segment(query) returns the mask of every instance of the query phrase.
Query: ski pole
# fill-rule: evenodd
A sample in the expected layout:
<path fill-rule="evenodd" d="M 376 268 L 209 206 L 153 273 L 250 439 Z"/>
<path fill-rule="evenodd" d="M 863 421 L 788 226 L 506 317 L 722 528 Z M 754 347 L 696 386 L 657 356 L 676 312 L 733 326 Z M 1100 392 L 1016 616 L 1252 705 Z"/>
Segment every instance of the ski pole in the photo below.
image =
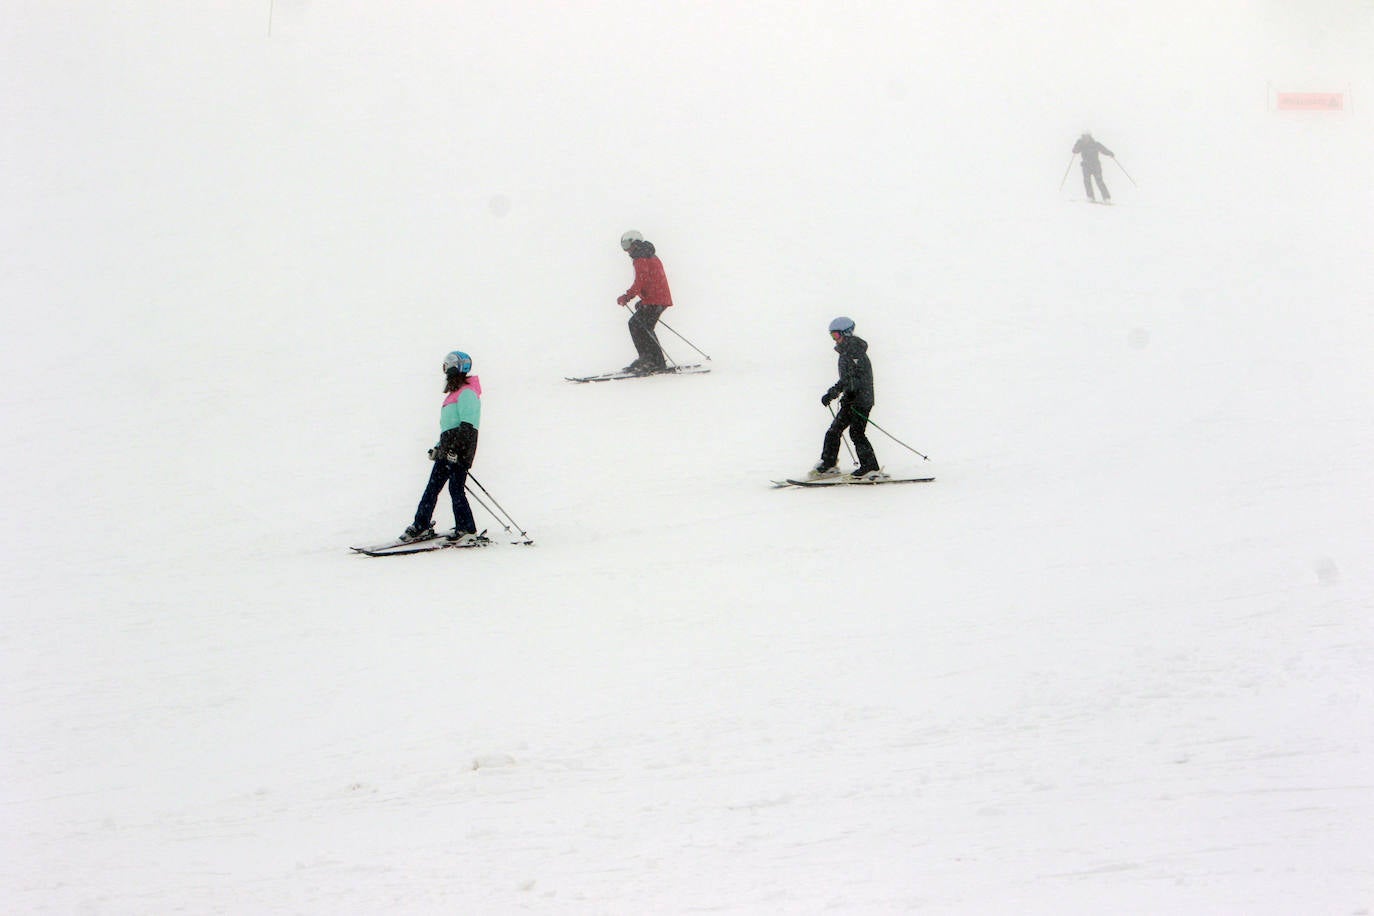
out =
<path fill-rule="evenodd" d="M 1131 176 L 1120 163 L 1114 156 L 1112 158 L 1113 160 L 1123 172 L 1126 176 L 1131 182 L 1134 187 L 1139 187 Z"/>
<path fill-rule="evenodd" d="M 508 535 L 513 535 L 511 529 L 512 525 L 520 531 L 520 535 L 524 538 L 526 543 L 533 543 L 529 536 L 494 499 L 489 492 L 484 489 L 479 482 L 474 481 L 491 502 L 496 505 L 499 512 L 492 509 L 485 500 L 469 487 L 467 489 L 470 495 L 474 497 L 492 517 L 497 523 L 501 525 Z"/>
<path fill-rule="evenodd" d="M 525 538 L 532 544 L 532 540 L 528 534 L 510 515 L 504 508 L 476 478 L 469 473 L 468 479 L 480 489 L 502 513 L 505 517 L 519 531 L 521 536 Z"/>
<path fill-rule="evenodd" d="M 653 338 L 660 351 L 664 356 L 666 362 L 676 368 L 679 366 L 678 362 L 669 355 L 659 340 L 657 334 L 657 327 L 650 332 Z"/>
<path fill-rule="evenodd" d="M 706 354 L 694 344 L 670 326 L 660 318 L 656 324 L 667 329 L 697 352 L 707 360 L 711 360 L 710 356 Z M 629 305 L 625 303 L 624 307 L 629 309 Z"/>
<path fill-rule="evenodd" d="M 710 356 L 706 354 L 698 347 L 660 319 L 659 324 L 666 328 L 676 336 L 677 336 L 700 354 L 707 360 L 711 360 Z"/>
<path fill-rule="evenodd" d="M 855 453 L 848 439 L 842 436 L 842 440 L 846 447 L 846 449 L 850 455 L 852 460 L 857 464 L 859 463 Z M 829 405 L 826 405 L 832 417 L 832 422 L 836 415 L 834 408 Z"/>
<path fill-rule="evenodd" d="M 1061 191 L 1074 162 L 1077 154 L 1071 154 L 1070 160 L 1060 184 L 1059 189 Z"/>
<path fill-rule="evenodd" d="M 868 423 L 898 444 L 929 462 L 930 457 L 898 439 L 890 433 L 869 418 L 862 415 L 855 411 L 855 413 L 864 418 Z"/>
<path fill-rule="evenodd" d="M 505 520 L 475 491 L 469 486 L 464 486 L 468 495 L 480 505 L 494 521 L 502 527 L 508 536 L 515 537 L 510 524 Z M 533 544 L 533 540 L 523 531 L 524 541 L 513 541 L 513 543 Z"/>
<path fill-rule="evenodd" d="M 472 489 L 471 486 L 465 484 L 465 489 L 469 496 L 474 500 L 509 534 L 511 534 L 510 526 L 502 520 L 490 506 L 483 500 L 481 496 Z"/>

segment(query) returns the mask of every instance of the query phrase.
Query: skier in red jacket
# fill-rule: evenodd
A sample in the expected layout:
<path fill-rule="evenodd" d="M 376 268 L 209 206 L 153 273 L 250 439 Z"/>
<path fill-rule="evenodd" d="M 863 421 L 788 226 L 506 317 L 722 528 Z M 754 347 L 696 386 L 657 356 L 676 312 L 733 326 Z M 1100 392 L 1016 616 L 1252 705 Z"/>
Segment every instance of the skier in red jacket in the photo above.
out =
<path fill-rule="evenodd" d="M 655 327 L 663 312 L 672 305 L 671 295 L 662 263 L 656 255 L 654 246 L 634 229 L 622 234 L 621 246 L 632 259 L 635 273 L 633 285 L 617 299 L 619 305 L 626 306 L 631 299 L 639 298 L 627 326 L 639 356 L 624 370 L 646 374 L 661 371 L 666 367 L 665 357 L 656 337 Z"/>

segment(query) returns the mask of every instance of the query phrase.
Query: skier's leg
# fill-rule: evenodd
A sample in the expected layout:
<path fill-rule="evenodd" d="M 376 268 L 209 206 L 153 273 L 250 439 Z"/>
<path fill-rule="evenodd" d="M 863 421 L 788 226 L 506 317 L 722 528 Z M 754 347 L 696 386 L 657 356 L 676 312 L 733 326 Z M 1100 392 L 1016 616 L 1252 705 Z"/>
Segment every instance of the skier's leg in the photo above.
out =
<path fill-rule="evenodd" d="M 449 478 L 447 462 L 441 459 L 433 463 L 430 477 L 416 510 L 414 521 L 417 528 L 426 527 L 432 523 L 434 510 L 436 506 L 439 495 Z"/>
<path fill-rule="evenodd" d="M 1089 200 L 1095 200 L 1094 192 L 1092 184 L 1092 174 L 1089 167 L 1084 163 L 1082 169 L 1082 176 L 1086 194 Z"/>
<path fill-rule="evenodd" d="M 656 325 L 666 307 L 659 305 L 643 305 L 640 312 L 643 316 L 642 322 L 645 333 L 645 346 L 647 367 L 653 369 L 662 369 L 666 364 L 665 357 L 656 335 Z"/>
<path fill-rule="evenodd" d="M 641 328 L 641 320 L 639 310 L 634 310 L 627 324 L 632 342 L 636 349 L 637 355 L 632 365 L 636 367 L 643 364 L 645 359 Z"/>
<path fill-rule="evenodd" d="M 661 355 L 653 336 L 649 313 L 650 307 L 641 304 L 630 318 L 628 326 L 632 340 L 637 351 L 636 363 L 642 365 L 653 365 L 656 351 Z M 656 321 L 655 315 L 652 321 Z"/>
<path fill-rule="evenodd" d="M 823 441 L 823 448 L 820 461 L 823 466 L 827 468 L 836 466 L 843 432 L 849 424 L 847 412 L 843 407 L 836 415 L 826 432 Z"/>
<path fill-rule="evenodd" d="M 466 494 L 465 485 L 468 474 L 468 470 L 457 465 L 451 465 L 449 485 L 455 521 L 455 528 L 458 533 L 476 533 L 476 523 Z"/>
<path fill-rule="evenodd" d="M 879 464 L 874 450 L 866 434 L 866 427 L 868 423 L 867 415 L 871 409 L 871 405 L 857 405 L 857 409 L 852 410 L 852 420 L 849 426 L 849 433 L 855 449 L 859 464 L 858 470 L 865 472 L 879 469 Z"/>
<path fill-rule="evenodd" d="M 1111 196 L 1104 182 L 1101 170 L 1100 169 L 1095 172 L 1095 177 L 1098 187 L 1099 187 L 1104 201 L 1109 201 Z"/>

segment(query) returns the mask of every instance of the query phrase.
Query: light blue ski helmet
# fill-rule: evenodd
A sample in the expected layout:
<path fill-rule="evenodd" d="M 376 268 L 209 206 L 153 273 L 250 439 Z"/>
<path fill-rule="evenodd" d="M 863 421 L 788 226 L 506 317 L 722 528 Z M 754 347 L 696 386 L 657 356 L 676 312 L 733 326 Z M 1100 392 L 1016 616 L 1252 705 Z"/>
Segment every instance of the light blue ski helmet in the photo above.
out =
<path fill-rule="evenodd" d="M 627 230 L 621 237 L 620 243 L 623 250 L 628 251 L 636 241 L 643 241 L 643 236 L 638 230 Z"/>
<path fill-rule="evenodd" d="M 850 318 L 841 316 L 836 318 L 829 324 L 829 332 L 838 332 L 846 336 L 852 335 L 855 328 L 855 322 Z"/>
<path fill-rule="evenodd" d="M 469 372 L 472 364 L 471 357 L 464 352 L 455 350 L 448 353 L 444 358 L 443 365 L 445 372 L 455 369 L 465 374 Z"/>

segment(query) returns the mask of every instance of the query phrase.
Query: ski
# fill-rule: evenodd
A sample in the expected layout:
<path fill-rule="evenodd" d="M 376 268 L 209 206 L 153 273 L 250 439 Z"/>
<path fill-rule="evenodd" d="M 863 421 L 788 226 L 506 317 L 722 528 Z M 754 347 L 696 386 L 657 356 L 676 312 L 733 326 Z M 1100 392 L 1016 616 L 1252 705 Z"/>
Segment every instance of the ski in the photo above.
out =
<path fill-rule="evenodd" d="M 490 546 L 493 542 L 482 532 L 475 541 L 459 541 L 451 539 L 445 535 L 437 535 L 427 538 L 405 541 L 398 540 L 390 543 L 368 547 L 350 547 L 351 550 L 359 554 L 376 557 L 406 555 L 448 549 L 466 549 Z"/>
<path fill-rule="evenodd" d="M 445 536 L 436 532 L 427 537 L 407 540 L 397 538 L 391 541 L 379 544 L 359 547 L 355 546 L 349 549 L 357 552 L 370 554 L 383 552 L 396 548 L 422 544 Z"/>
<path fill-rule="evenodd" d="M 586 383 L 650 377 L 660 375 L 670 375 L 703 374 L 708 373 L 712 370 L 699 363 L 695 364 L 674 366 L 653 372 L 634 372 L 623 370 L 581 377 L 564 377 L 567 381 L 578 383 Z"/>
<path fill-rule="evenodd" d="M 933 476 L 921 477 L 885 477 L 872 480 L 868 479 L 855 479 L 846 474 L 838 476 L 811 480 L 786 479 L 782 481 L 771 481 L 773 488 L 792 487 L 812 488 L 842 486 L 870 486 L 892 484 L 929 482 L 936 480 Z"/>

